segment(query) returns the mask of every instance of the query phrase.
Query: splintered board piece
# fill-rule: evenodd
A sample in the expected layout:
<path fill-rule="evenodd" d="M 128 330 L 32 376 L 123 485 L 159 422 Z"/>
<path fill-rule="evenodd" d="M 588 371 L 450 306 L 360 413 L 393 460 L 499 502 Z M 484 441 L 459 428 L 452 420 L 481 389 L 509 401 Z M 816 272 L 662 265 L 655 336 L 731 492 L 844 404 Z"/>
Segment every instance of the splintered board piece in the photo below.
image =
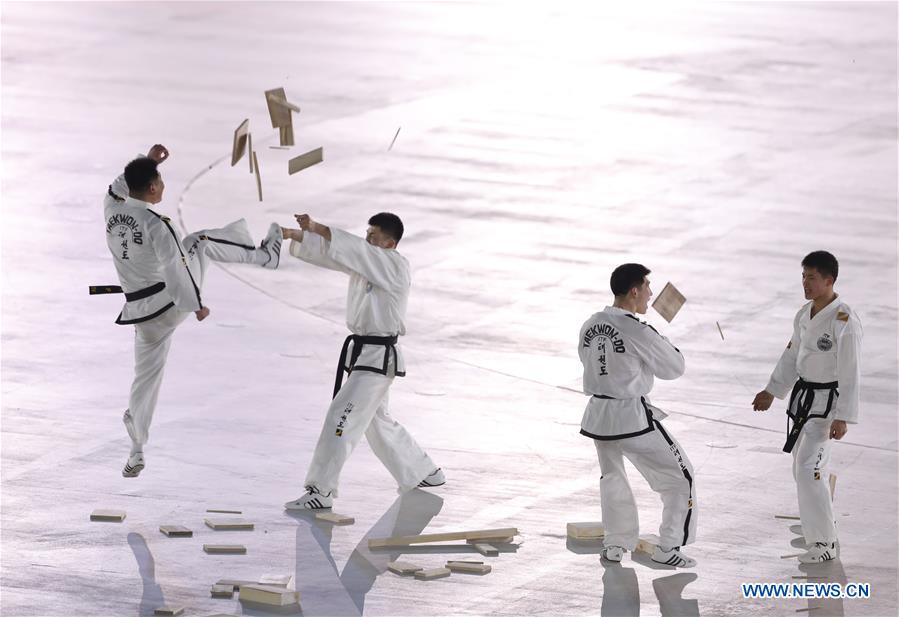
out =
<path fill-rule="evenodd" d="M 252 145 L 252 134 L 248 132 L 247 139 L 248 158 L 249 164 L 249 172 L 252 174 L 254 171 L 254 159 L 253 155 L 254 151 Z"/>
<path fill-rule="evenodd" d="M 569 538 L 585 540 L 596 539 L 600 539 L 604 537 L 604 527 L 602 522 L 573 522 L 566 525 L 566 531 Z"/>
<path fill-rule="evenodd" d="M 256 581 L 243 580 L 229 579 L 221 579 L 216 582 L 215 585 L 224 585 L 233 587 L 235 591 L 239 591 L 242 586 L 249 585 L 253 585 L 259 583 Z"/>
<path fill-rule="evenodd" d="M 216 584 L 212 586 L 210 593 L 212 598 L 227 598 L 229 599 L 233 597 L 236 588 L 232 585 L 224 585 Z"/>
<path fill-rule="evenodd" d="M 385 538 L 377 538 L 369 539 L 368 544 L 369 548 L 383 548 L 401 546 L 458 540 L 482 540 L 486 538 L 505 538 L 519 535 L 518 528 L 502 528 L 498 529 L 492 529 L 417 535 L 411 536 L 400 536 Z"/>
<path fill-rule="evenodd" d="M 255 150 L 252 153 L 252 157 L 253 171 L 255 175 L 256 182 L 259 202 L 263 202 L 261 179 L 261 175 L 258 162 L 257 154 Z"/>
<path fill-rule="evenodd" d="M 242 511 L 237 510 L 221 509 L 207 509 L 206 512 L 209 513 L 232 514 L 242 514 Z"/>
<path fill-rule="evenodd" d="M 216 545 L 204 544 L 203 547 L 204 552 L 211 554 L 246 554 L 248 549 L 243 545 Z"/>
<path fill-rule="evenodd" d="M 235 518 L 213 519 L 208 518 L 203 520 L 207 526 L 217 531 L 248 530 L 254 530 L 254 523 L 241 519 Z"/>
<path fill-rule="evenodd" d="M 298 113 L 302 112 L 299 106 L 293 104 L 286 100 L 274 94 L 267 95 L 267 99 L 276 104 L 286 108 L 294 112 Z"/>
<path fill-rule="evenodd" d="M 180 525 L 164 525 L 159 528 L 162 533 L 169 537 L 192 537 L 193 533 L 192 530 Z"/>
<path fill-rule="evenodd" d="M 392 148 L 400 132 L 401 128 L 402 127 L 399 127 L 396 132 L 388 148 L 388 151 L 392 150 Z"/>
<path fill-rule="evenodd" d="M 671 322 L 686 301 L 686 299 L 669 281 L 651 305 L 667 322 Z"/>
<path fill-rule="evenodd" d="M 293 128 L 292 124 L 285 126 L 279 127 L 280 146 L 291 146 L 295 145 L 294 137 Z"/>
<path fill-rule="evenodd" d="M 91 513 L 90 518 L 91 521 L 100 522 L 122 522 L 126 517 L 126 512 L 121 510 L 96 509 Z"/>
<path fill-rule="evenodd" d="M 295 589 L 294 584 L 294 576 L 286 574 L 284 575 L 278 574 L 268 574 L 261 576 L 255 584 L 269 586 L 283 587 L 290 589 Z"/>
<path fill-rule="evenodd" d="M 273 129 L 292 124 L 290 109 L 280 104 L 273 99 L 287 100 L 286 94 L 283 87 L 265 91 L 265 96 Z"/>
<path fill-rule="evenodd" d="M 421 570 L 414 573 L 415 578 L 421 580 L 429 580 L 451 576 L 451 570 L 448 568 L 433 568 L 435 569 Z"/>
<path fill-rule="evenodd" d="M 719 322 L 716 321 L 716 325 L 722 340 L 724 340 L 724 337 L 723 332 L 719 323 Z"/>
<path fill-rule="evenodd" d="M 231 163 L 232 167 L 236 165 L 243 156 L 246 150 L 249 128 L 249 119 L 245 119 L 235 130 L 233 139 Z"/>
<path fill-rule="evenodd" d="M 488 556 L 498 556 L 499 552 L 497 548 L 490 544 L 483 543 L 479 542 L 469 543 L 478 552 L 483 555 Z"/>
<path fill-rule="evenodd" d="M 776 519 L 791 520 L 801 520 L 799 516 L 787 515 L 774 515 L 775 520 Z"/>
<path fill-rule="evenodd" d="M 293 174 L 319 163 L 323 161 L 323 148 L 320 147 L 289 160 L 288 165 L 289 176 Z"/>
<path fill-rule="evenodd" d="M 801 556 L 805 553 L 797 553 L 793 554 L 783 555 L 779 558 L 783 559 L 794 558 Z"/>
<path fill-rule="evenodd" d="M 465 540 L 469 544 L 489 544 L 493 545 L 498 544 L 506 544 L 514 542 L 514 537 L 492 537 L 490 538 L 481 538 L 473 540 Z"/>
<path fill-rule="evenodd" d="M 171 616 L 175 616 L 180 615 L 185 611 L 184 607 L 176 607 L 162 606 L 154 609 L 154 615 Z"/>
<path fill-rule="evenodd" d="M 492 571 L 492 566 L 478 562 L 454 561 L 448 561 L 446 564 L 446 568 L 453 572 L 477 574 L 486 574 Z"/>
<path fill-rule="evenodd" d="M 333 523 L 337 525 L 349 525 L 355 523 L 355 518 L 331 512 L 316 513 L 316 519 Z"/>
<path fill-rule="evenodd" d="M 652 555 L 659 544 L 660 540 L 658 536 L 650 534 L 640 536 L 634 552 L 642 552 L 649 555 Z"/>
<path fill-rule="evenodd" d="M 300 600 L 300 593 L 296 591 L 286 589 L 282 587 L 255 584 L 242 586 L 239 593 L 239 600 L 242 602 L 253 602 L 270 605 L 279 606 L 298 604 Z"/>
<path fill-rule="evenodd" d="M 393 561 L 388 564 L 388 570 L 402 576 L 410 575 L 423 570 L 423 568 L 407 562 L 399 561 Z"/>

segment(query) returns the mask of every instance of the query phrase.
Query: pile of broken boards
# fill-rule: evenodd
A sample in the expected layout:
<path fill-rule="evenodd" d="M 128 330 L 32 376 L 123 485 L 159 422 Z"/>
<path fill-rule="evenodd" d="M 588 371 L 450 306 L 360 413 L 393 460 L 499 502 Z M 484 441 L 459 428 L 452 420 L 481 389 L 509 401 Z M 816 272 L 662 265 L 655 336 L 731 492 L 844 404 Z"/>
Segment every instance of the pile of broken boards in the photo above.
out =
<path fill-rule="evenodd" d="M 515 528 L 492 529 L 441 533 L 374 539 L 368 541 L 369 550 L 385 549 L 390 550 L 412 546 L 461 540 L 466 542 L 458 548 L 473 549 L 485 556 L 497 556 L 500 551 L 498 547 L 509 546 L 520 532 Z M 406 561 L 393 561 L 388 564 L 388 570 L 400 576 L 412 576 L 420 580 L 429 580 L 447 577 L 454 573 L 459 573 L 483 575 L 492 572 L 492 567 L 482 561 L 450 560 L 442 567 L 428 569 Z"/>
<path fill-rule="evenodd" d="M 574 522 L 566 524 L 566 533 L 568 538 L 577 542 L 591 542 L 603 540 L 605 535 L 603 522 Z M 634 552 L 640 552 L 651 556 L 659 544 L 659 539 L 657 535 L 652 534 L 640 535 Z"/>

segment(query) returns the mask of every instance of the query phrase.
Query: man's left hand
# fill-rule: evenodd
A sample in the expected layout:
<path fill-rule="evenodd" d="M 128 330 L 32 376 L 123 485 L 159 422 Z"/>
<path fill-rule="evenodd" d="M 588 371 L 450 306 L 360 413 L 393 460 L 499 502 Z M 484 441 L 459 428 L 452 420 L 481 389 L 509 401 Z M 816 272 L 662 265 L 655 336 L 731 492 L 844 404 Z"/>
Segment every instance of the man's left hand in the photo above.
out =
<path fill-rule="evenodd" d="M 831 425 L 830 430 L 830 438 L 840 440 L 846 434 L 848 430 L 847 423 L 842 420 L 834 420 Z"/>
<path fill-rule="evenodd" d="M 147 157 L 152 159 L 158 163 L 161 163 L 169 157 L 169 152 L 166 147 L 160 144 L 154 144 L 147 153 Z"/>

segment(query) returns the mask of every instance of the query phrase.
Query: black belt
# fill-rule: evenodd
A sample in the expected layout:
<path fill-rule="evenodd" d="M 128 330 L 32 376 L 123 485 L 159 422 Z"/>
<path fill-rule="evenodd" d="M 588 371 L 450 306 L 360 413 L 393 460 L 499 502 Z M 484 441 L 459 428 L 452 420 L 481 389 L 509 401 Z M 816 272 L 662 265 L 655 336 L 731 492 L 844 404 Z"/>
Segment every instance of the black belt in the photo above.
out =
<path fill-rule="evenodd" d="M 166 287 L 165 282 L 158 282 L 145 288 L 132 292 L 124 292 L 126 301 L 130 302 L 148 297 L 160 292 Z M 89 295 L 120 293 L 124 293 L 122 287 L 113 285 L 106 285 L 102 286 L 89 286 Z"/>
<path fill-rule="evenodd" d="M 609 400 L 618 400 L 613 397 L 606 395 L 598 394 L 594 394 L 593 397 L 594 398 Z"/>
<path fill-rule="evenodd" d="M 838 382 L 816 383 L 799 378 L 791 392 L 787 414 L 787 438 L 782 451 L 791 452 L 804 426 L 809 419 L 817 417 L 822 418 L 827 417 L 832 408 L 835 396 L 838 396 Z M 809 415 L 815 399 L 816 390 L 829 390 L 826 408 L 821 414 Z"/>
<path fill-rule="evenodd" d="M 351 373 L 362 351 L 363 345 L 377 345 L 386 347 L 388 351 L 392 351 L 394 356 L 395 364 L 397 361 L 397 354 L 395 346 L 398 340 L 398 335 L 388 336 L 375 336 L 349 335 L 344 342 L 339 359 L 332 398 L 336 396 L 342 385 L 344 372 Z M 387 375 L 388 356 L 385 352 L 383 371 L 377 371 Z M 353 345 L 353 350 L 350 356 L 348 366 L 347 363 L 347 356 L 349 352 L 349 346 L 352 341 Z"/>

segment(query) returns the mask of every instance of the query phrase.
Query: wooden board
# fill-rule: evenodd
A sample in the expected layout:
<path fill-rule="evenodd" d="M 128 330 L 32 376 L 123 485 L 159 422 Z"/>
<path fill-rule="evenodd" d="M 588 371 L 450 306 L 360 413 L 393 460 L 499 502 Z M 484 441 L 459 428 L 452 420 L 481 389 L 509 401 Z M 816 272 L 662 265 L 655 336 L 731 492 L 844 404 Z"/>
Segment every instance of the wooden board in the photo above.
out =
<path fill-rule="evenodd" d="M 599 539 L 604 538 L 604 527 L 601 521 L 599 522 L 575 522 L 567 523 L 566 528 L 566 533 L 569 538 L 584 540 Z"/>
<path fill-rule="evenodd" d="M 493 546 L 493 545 L 485 543 L 476 542 L 471 544 L 476 551 L 483 555 L 488 556 L 497 556 L 499 553 L 498 549 Z"/>
<path fill-rule="evenodd" d="M 261 181 L 261 176 L 256 152 L 255 149 L 252 153 L 253 170 L 255 174 L 258 196 L 259 201 L 262 203 L 263 199 Z"/>
<path fill-rule="evenodd" d="M 499 529 L 492 529 L 417 535 L 411 536 L 399 536 L 387 538 L 377 538 L 369 539 L 368 544 L 369 548 L 381 548 L 450 541 L 455 540 L 474 540 L 488 538 L 500 538 L 519 536 L 518 528 L 501 528 Z"/>
<path fill-rule="evenodd" d="M 247 141 L 248 154 L 249 168 L 249 172 L 252 174 L 254 171 L 254 151 L 252 145 L 252 134 L 248 132 Z"/>
<path fill-rule="evenodd" d="M 281 587 L 293 589 L 293 576 L 288 574 L 268 574 L 260 577 L 256 584 L 263 585 Z"/>
<path fill-rule="evenodd" d="M 291 124 L 291 110 L 275 102 L 270 95 L 285 101 L 287 100 L 286 94 L 283 87 L 265 91 L 265 96 L 272 125 L 272 128 L 277 128 Z"/>
<path fill-rule="evenodd" d="M 176 607 L 162 606 L 154 609 L 154 615 L 170 616 L 174 616 L 181 615 L 184 611 L 184 607 Z"/>
<path fill-rule="evenodd" d="M 285 99 L 273 93 L 271 94 L 267 94 L 267 100 L 268 100 L 275 104 L 286 108 L 294 112 L 299 113 L 301 112 L 301 108 L 291 103 Z"/>
<path fill-rule="evenodd" d="M 291 175 L 321 162 L 323 161 L 323 147 L 318 148 L 307 152 L 288 161 L 288 173 Z"/>
<path fill-rule="evenodd" d="M 247 530 L 253 530 L 255 524 L 246 520 L 237 518 L 211 519 L 208 518 L 203 520 L 207 526 L 215 530 L 220 531 Z"/>
<path fill-rule="evenodd" d="M 233 587 L 237 592 L 242 587 L 240 586 L 257 584 L 257 581 L 242 580 L 230 579 L 221 579 L 216 582 L 215 585 L 227 585 Z"/>
<path fill-rule="evenodd" d="M 435 568 L 433 569 L 416 571 L 414 575 L 416 579 L 423 580 L 429 580 L 451 576 L 451 570 L 447 568 Z"/>
<path fill-rule="evenodd" d="M 91 521 L 100 522 L 122 522 L 126 517 L 126 512 L 121 510 L 96 509 L 91 513 L 90 518 Z"/>
<path fill-rule="evenodd" d="M 285 606 L 299 603 L 300 599 L 300 593 L 296 591 L 286 589 L 282 587 L 254 584 L 241 587 L 239 595 L 240 602 L 253 602 L 270 605 L 279 606 Z"/>
<path fill-rule="evenodd" d="M 295 145 L 293 128 L 292 124 L 290 124 L 285 126 L 279 127 L 279 137 L 281 146 L 291 146 Z"/>
<path fill-rule="evenodd" d="M 448 561 L 446 564 L 446 568 L 453 572 L 476 574 L 480 574 L 482 575 L 491 572 L 492 566 L 478 562 L 454 561 Z"/>
<path fill-rule="evenodd" d="M 388 570 L 402 576 L 411 575 L 419 571 L 423 570 L 423 568 L 407 562 L 399 561 L 393 561 L 388 564 Z"/>
<path fill-rule="evenodd" d="M 244 545 L 216 545 L 204 544 L 203 547 L 204 552 L 211 554 L 246 554 L 247 550 Z"/>
<path fill-rule="evenodd" d="M 206 512 L 209 513 L 235 514 L 242 514 L 242 511 L 235 510 L 221 509 L 207 509 Z"/>
<path fill-rule="evenodd" d="M 483 538 L 472 540 L 465 541 L 469 544 L 489 544 L 493 545 L 498 544 L 505 544 L 510 543 L 514 541 L 514 537 L 495 537 L 491 538 Z"/>
<path fill-rule="evenodd" d="M 685 297 L 678 291 L 674 285 L 668 282 L 660 293 L 652 303 L 652 307 L 669 323 L 673 320 L 677 313 L 686 301 Z"/>
<path fill-rule="evenodd" d="M 316 520 L 322 520 L 333 523 L 337 525 L 349 525 L 355 523 L 355 518 L 331 512 L 322 512 L 316 514 Z"/>
<path fill-rule="evenodd" d="M 212 598 L 232 598 L 236 588 L 232 585 L 224 585 L 216 584 L 212 586 L 210 593 Z"/>
<path fill-rule="evenodd" d="M 193 533 L 192 530 L 180 525 L 164 525 L 159 528 L 162 533 L 169 537 L 192 537 Z"/>
<path fill-rule="evenodd" d="M 235 130 L 233 138 L 231 164 L 232 167 L 236 165 L 243 156 L 246 150 L 248 131 L 249 133 L 249 119 L 245 119 Z"/>
<path fill-rule="evenodd" d="M 651 556 L 659 545 L 660 541 L 659 536 L 650 534 L 640 536 L 634 552 L 642 552 Z"/>

